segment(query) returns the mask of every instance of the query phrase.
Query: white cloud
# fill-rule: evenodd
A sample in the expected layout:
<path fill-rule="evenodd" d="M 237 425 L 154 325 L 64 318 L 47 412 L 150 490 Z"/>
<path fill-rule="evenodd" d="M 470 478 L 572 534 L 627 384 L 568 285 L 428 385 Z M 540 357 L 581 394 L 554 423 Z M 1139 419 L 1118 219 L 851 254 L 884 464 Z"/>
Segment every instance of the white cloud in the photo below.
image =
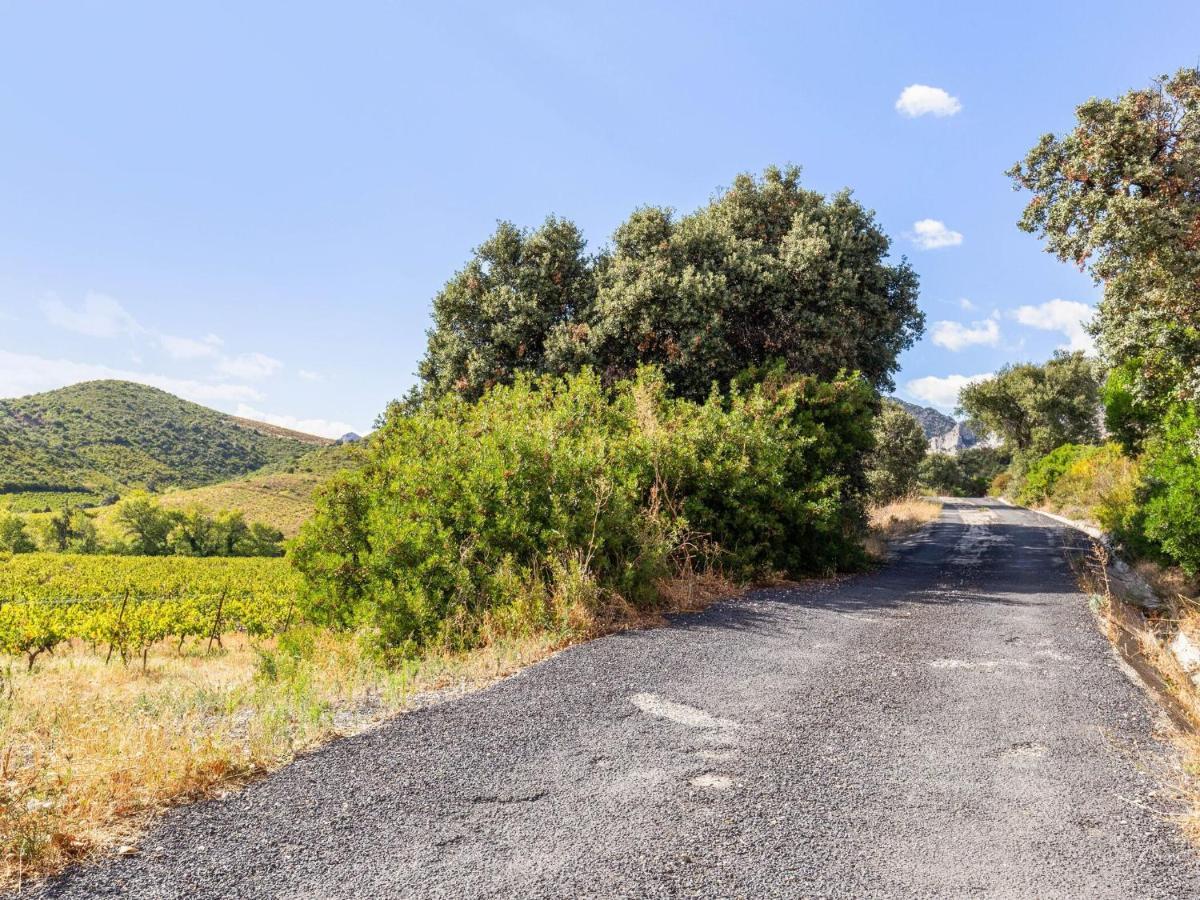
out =
<path fill-rule="evenodd" d="M 223 342 L 216 335 L 210 334 L 201 340 L 185 337 L 162 334 L 158 336 L 158 345 L 172 358 L 178 360 L 190 360 L 212 358 L 219 355 L 219 348 Z"/>
<path fill-rule="evenodd" d="M 254 420 L 310 434 L 331 438 L 337 438 L 356 429 L 348 423 L 317 418 L 304 418 L 261 411 L 246 404 L 239 404 L 235 414 L 240 417 Z"/>
<path fill-rule="evenodd" d="M 253 352 L 231 357 L 222 358 L 216 365 L 217 371 L 225 375 L 237 378 L 255 379 L 269 377 L 282 368 L 283 362 L 259 352 Z"/>
<path fill-rule="evenodd" d="M 72 308 L 55 297 L 45 300 L 40 304 L 45 317 L 52 325 L 92 337 L 111 338 L 123 335 L 137 335 L 145 330 L 117 300 L 104 294 L 89 292 L 79 308 Z"/>
<path fill-rule="evenodd" d="M 976 309 L 976 305 L 968 298 L 960 298 L 959 303 L 960 307 L 964 310 L 971 311 Z"/>
<path fill-rule="evenodd" d="M 953 410 L 957 404 L 960 391 L 968 385 L 992 377 L 991 372 L 969 376 L 957 374 L 942 377 L 930 376 L 914 379 L 906 383 L 905 391 L 913 397 L 948 412 Z"/>
<path fill-rule="evenodd" d="M 996 346 L 1000 340 L 1000 332 L 998 324 L 994 318 L 982 321 L 974 322 L 969 326 L 957 322 L 947 321 L 939 321 L 934 324 L 931 335 L 933 343 L 956 353 L 967 347 L 977 345 Z"/>
<path fill-rule="evenodd" d="M 1080 350 L 1090 353 L 1094 351 L 1094 341 L 1087 332 L 1085 326 L 1095 313 L 1094 308 L 1084 302 L 1063 300 L 1056 298 L 1039 305 L 1026 305 L 1019 307 L 1015 313 L 1015 317 L 1019 323 L 1040 330 L 1061 332 L 1069 340 L 1059 348 L 1074 352 Z"/>
<path fill-rule="evenodd" d="M 904 88 L 896 102 L 895 107 L 901 114 L 910 117 L 917 117 L 929 114 L 939 117 L 951 116 L 959 112 L 962 106 L 960 101 L 943 89 L 926 85 L 914 84 Z"/>
<path fill-rule="evenodd" d="M 920 249 L 928 250 L 960 245 L 963 241 L 963 235 L 948 228 L 943 222 L 933 219 L 923 219 L 914 223 L 912 232 L 910 236 Z"/>
<path fill-rule="evenodd" d="M 84 381 L 102 379 L 119 379 L 150 385 L 199 403 L 228 402 L 243 402 L 260 400 L 262 395 L 249 385 L 226 382 L 205 382 L 187 379 L 179 379 L 164 375 L 123 370 L 107 366 L 0 351 L 0 397 L 15 397 L 52 389 Z"/>
<path fill-rule="evenodd" d="M 315 382 L 324 380 L 324 377 L 321 373 L 305 369 L 300 369 L 297 373 L 300 378 L 307 381 L 311 381 Z"/>

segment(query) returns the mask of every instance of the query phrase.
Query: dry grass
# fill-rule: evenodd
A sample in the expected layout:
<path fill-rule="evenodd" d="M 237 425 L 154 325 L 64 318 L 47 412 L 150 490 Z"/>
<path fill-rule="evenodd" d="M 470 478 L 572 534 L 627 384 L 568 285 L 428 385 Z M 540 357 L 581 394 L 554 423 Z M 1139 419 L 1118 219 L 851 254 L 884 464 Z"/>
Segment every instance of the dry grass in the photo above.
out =
<path fill-rule="evenodd" d="M 1083 587 L 1093 594 L 1103 630 L 1120 654 L 1160 702 L 1171 723 L 1171 740 L 1177 748 L 1181 768 L 1173 782 L 1186 810 L 1178 817 L 1182 830 L 1193 844 L 1200 846 L 1200 687 L 1183 667 L 1169 647 L 1172 638 L 1181 631 L 1196 640 L 1200 638 L 1200 607 L 1195 598 L 1196 582 L 1179 572 L 1143 560 L 1134 567 L 1165 604 L 1164 610 L 1147 614 L 1115 595 L 1107 571 L 1107 551 L 1097 543 L 1091 559 L 1077 567 Z"/>
<path fill-rule="evenodd" d="M 41 661 L 31 674 L 15 663 L 4 671 L 0 712 L 0 890 L 60 869 L 67 864 L 132 841 L 151 816 L 167 806 L 203 797 L 285 764 L 300 752 L 339 734 L 351 733 L 440 692 L 473 690 L 546 656 L 564 644 L 560 635 L 542 634 L 498 642 L 482 650 L 457 655 L 433 654 L 398 667 L 384 667 L 354 638 L 309 629 L 272 641 L 254 642 L 240 635 L 227 636 L 224 649 L 207 656 L 203 646 L 155 648 L 146 674 L 138 666 L 105 665 L 103 657 L 78 644 Z"/>
<path fill-rule="evenodd" d="M 384 665 L 361 638 L 303 627 L 276 639 L 258 641 L 232 634 L 210 655 L 203 640 L 182 647 L 161 644 L 150 653 L 148 670 L 104 663 L 104 654 L 78 643 L 39 660 L 32 673 L 16 660 L 0 658 L 0 890 L 51 874 L 69 864 L 132 843 L 155 814 L 170 806 L 227 791 L 338 735 L 352 733 L 409 708 L 485 686 L 567 646 L 609 632 L 661 624 L 663 612 L 696 611 L 739 590 L 722 576 L 691 572 L 659 585 L 662 604 L 653 612 L 638 612 L 614 597 L 601 602 L 581 587 L 508 619 L 485 624 L 486 647 L 463 653 L 436 652 L 393 666 Z"/>
<path fill-rule="evenodd" d="M 865 543 L 867 552 L 876 559 L 886 558 L 889 543 L 914 533 L 926 524 L 935 520 L 940 516 L 942 506 L 940 502 L 915 497 L 911 497 L 873 508 L 869 512 L 869 533 Z"/>

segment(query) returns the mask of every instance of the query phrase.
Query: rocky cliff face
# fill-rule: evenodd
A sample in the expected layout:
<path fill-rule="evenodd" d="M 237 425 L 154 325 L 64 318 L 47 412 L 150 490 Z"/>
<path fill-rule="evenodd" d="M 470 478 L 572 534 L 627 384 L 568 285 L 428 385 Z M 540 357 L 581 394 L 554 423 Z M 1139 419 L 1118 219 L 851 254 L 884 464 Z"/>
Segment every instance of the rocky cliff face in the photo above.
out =
<path fill-rule="evenodd" d="M 981 439 L 968 426 L 941 412 L 930 407 L 923 407 L 894 398 L 887 398 L 915 417 L 921 425 L 929 442 L 929 449 L 933 452 L 953 453 L 981 444 Z"/>
<path fill-rule="evenodd" d="M 929 440 L 929 450 L 934 452 L 954 453 L 975 446 L 980 443 L 979 437 L 964 423 L 955 422 L 951 428 L 942 434 L 931 436 Z"/>

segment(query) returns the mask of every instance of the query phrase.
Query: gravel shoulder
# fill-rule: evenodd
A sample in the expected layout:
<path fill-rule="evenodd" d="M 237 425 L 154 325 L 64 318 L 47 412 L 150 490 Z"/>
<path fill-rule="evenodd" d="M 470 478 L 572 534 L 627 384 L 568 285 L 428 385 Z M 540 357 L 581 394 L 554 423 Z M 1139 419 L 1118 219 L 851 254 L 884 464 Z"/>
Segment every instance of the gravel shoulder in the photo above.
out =
<path fill-rule="evenodd" d="M 614 635 L 569 649 L 487 690 L 405 715 L 367 733 L 335 742 L 236 794 L 172 811 L 142 839 L 139 853 L 76 869 L 38 889 L 40 897 L 222 898 L 803 896 L 1200 897 L 1200 866 L 1168 818 L 1175 809 L 1160 714 L 1122 669 L 1074 583 L 1063 549 L 1074 533 L 1036 514 L 989 501 L 950 501 L 938 522 L 899 548 L 896 559 L 878 572 L 833 583 L 761 590 L 658 629 Z"/>

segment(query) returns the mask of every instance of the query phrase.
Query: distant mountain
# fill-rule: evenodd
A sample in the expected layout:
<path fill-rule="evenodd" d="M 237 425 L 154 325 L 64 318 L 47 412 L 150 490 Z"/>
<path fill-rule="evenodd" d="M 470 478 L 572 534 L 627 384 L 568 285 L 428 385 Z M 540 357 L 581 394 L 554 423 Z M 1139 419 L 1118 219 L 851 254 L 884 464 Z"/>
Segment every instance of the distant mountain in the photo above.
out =
<path fill-rule="evenodd" d="M 976 445 L 980 442 L 979 438 L 967 425 L 960 423 L 952 417 L 930 407 L 924 407 L 909 403 L 891 396 L 888 400 L 895 403 L 915 417 L 922 426 L 932 451 L 953 453 Z"/>
<path fill-rule="evenodd" d="M 17 509 L 55 508 L 64 505 L 88 505 L 103 502 L 134 488 L 194 487 L 240 477 L 268 466 L 286 465 L 317 447 L 333 443 L 326 439 L 220 413 L 148 386 L 112 380 L 87 382 L 53 391 L 0 402 L 0 504 Z"/>

